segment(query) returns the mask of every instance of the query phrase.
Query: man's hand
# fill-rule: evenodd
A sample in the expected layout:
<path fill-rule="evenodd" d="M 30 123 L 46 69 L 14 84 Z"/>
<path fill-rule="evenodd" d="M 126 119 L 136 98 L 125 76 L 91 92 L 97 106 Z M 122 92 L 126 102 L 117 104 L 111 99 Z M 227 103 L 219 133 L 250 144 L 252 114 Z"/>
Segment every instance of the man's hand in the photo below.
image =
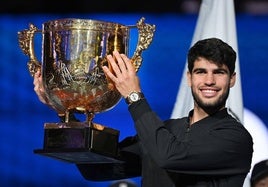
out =
<path fill-rule="evenodd" d="M 39 69 L 34 75 L 34 80 L 33 82 L 34 86 L 34 90 L 36 93 L 40 101 L 45 104 L 49 105 L 49 101 L 47 97 L 46 96 L 43 83 L 42 81 L 41 70 Z"/>
<path fill-rule="evenodd" d="M 124 54 L 120 54 L 116 51 L 113 51 L 113 56 L 111 55 L 107 55 L 107 59 L 109 64 L 109 67 L 105 66 L 103 66 L 103 70 L 106 75 L 111 79 L 117 89 L 121 94 L 125 99 L 131 92 L 136 91 L 138 92 L 141 91 L 139 80 L 138 76 L 137 76 L 135 68 L 131 60 Z"/>
<path fill-rule="evenodd" d="M 34 90 L 38 97 L 38 98 L 42 103 L 47 105 L 54 110 L 59 114 L 65 114 L 65 110 L 64 112 L 63 109 L 58 109 L 61 107 L 57 107 L 53 105 L 53 104 L 47 96 L 46 92 L 45 91 L 42 79 L 41 71 L 40 69 L 34 74 L 34 78 L 33 82 L 34 86 Z"/>

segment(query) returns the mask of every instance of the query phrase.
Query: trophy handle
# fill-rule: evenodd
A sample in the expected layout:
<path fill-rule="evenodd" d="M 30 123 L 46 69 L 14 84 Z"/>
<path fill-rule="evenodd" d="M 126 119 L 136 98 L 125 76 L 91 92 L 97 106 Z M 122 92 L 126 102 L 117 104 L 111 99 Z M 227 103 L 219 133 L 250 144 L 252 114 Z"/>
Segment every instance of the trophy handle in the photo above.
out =
<path fill-rule="evenodd" d="M 137 22 L 136 26 L 138 30 L 138 41 L 137 46 L 133 55 L 132 58 L 131 58 L 135 67 L 136 71 L 138 71 L 142 63 L 142 59 L 141 55 L 144 50 L 147 49 L 150 44 L 151 44 L 155 30 L 155 25 L 152 25 L 144 23 L 145 18 L 143 17 Z"/>
<path fill-rule="evenodd" d="M 39 30 L 33 24 L 29 24 L 29 29 L 26 29 L 22 31 L 18 32 L 18 35 L 19 45 L 22 50 L 24 54 L 28 56 L 30 60 L 29 60 L 27 64 L 29 72 L 30 72 L 31 76 L 35 76 L 33 75 L 39 70 L 37 69 L 41 69 L 41 64 L 37 59 L 34 52 L 34 40 L 33 42 L 34 34 Z"/>

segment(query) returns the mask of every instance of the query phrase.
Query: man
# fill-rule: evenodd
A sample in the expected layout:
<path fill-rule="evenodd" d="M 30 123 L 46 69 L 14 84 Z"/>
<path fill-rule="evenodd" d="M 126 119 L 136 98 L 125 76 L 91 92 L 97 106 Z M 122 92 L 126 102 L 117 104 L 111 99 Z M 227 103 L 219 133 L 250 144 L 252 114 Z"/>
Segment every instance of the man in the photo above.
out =
<path fill-rule="evenodd" d="M 230 88 L 234 86 L 236 78 L 235 69 L 236 53 L 229 45 L 217 38 L 210 38 L 199 41 L 189 50 L 188 57 L 188 72 L 187 74 L 188 84 L 191 88 L 194 101 L 194 106 L 193 110 L 189 112 L 189 116 L 179 119 L 170 119 L 163 122 L 151 108 L 142 91 L 136 71 L 130 59 L 125 55 L 114 51 L 113 54 L 107 56 L 109 67 L 103 65 L 103 71 L 112 81 L 117 89 L 126 100 L 129 111 L 133 119 L 137 134 L 136 136 L 126 138 L 120 144 L 119 153 L 121 158 L 126 161 L 122 164 L 81 164 L 77 166 L 83 176 L 89 180 L 112 180 L 138 176 L 142 175 L 142 187 L 149 187 L 241 187 L 247 174 L 250 170 L 253 148 L 252 138 L 248 132 L 241 123 L 229 115 L 225 106 L 228 96 Z M 39 98 L 41 94 L 37 91 Z"/>
<path fill-rule="evenodd" d="M 268 159 L 264 160 L 263 160 L 255 164 L 253 168 L 250 181 L 251 181 L 251 187 L 268 187 Z"/>

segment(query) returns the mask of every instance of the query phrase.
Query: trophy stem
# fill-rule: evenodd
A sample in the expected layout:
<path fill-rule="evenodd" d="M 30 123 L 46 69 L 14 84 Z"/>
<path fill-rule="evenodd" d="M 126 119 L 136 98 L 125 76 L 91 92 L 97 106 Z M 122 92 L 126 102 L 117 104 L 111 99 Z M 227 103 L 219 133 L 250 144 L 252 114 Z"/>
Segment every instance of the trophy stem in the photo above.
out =
<path fill-rule="evenodd" d="M 90 127 L 90 123 L 91 124 L 94 117 L 95 117 L 94 113 L 90 112 L 87 112 L 86 115 L 86 120 L 87 124 L 89 124 Z"/>
<path fill-rule="evenodd" d="M 65 123 L 68 123 L 70 120 L 70 111 L 68 109 L 65 113 Z"/>
<path fill-rule="evenodd" d="M 72 119 L 74 118 L 72 117 L 73 113 L 69 110 L 66 110 L 64 115 L 61 117 L 64 117 L 63 120 L 66 124 L 73 122 Z M 88 125 L 89 126 L 91 125 L 93 120 L 95 116 L 96 115 L 92 112 L 85 112 L 84 114 L 86 115 L 86 119 L 84 123 Z"/>

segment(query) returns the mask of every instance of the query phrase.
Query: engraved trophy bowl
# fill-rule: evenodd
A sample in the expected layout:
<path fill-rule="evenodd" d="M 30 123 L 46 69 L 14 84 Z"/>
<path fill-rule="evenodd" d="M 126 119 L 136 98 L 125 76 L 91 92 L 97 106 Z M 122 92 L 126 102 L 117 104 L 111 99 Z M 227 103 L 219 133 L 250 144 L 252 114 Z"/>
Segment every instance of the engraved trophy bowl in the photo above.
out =
<path fill-rule="evenodd" d="M 102 70 L 102 66 L 110 66 L 105 57 L 115 50 L 128 55 L 129 50 L 130 29 L 137 28 L 138 32 L 138 39 L 136 48 L 131 58 L 137 72 L 142 64 L 142 59 L 141 54 L 151 44 L 156 26 L 144 23 L 145 18 L 141 18 L 135 25 L 129 26 L 117 23 L 87 19 L 80 19 L 68 18 L 49 21 L 43 23 L 41 30 L 32 24 L 29 24 L 29 28 L 18 32 L 18 38 L 20 47 L 25 55 L 29 56 L 28 67 L 29 72 L 33 76 L 38 69 L 41 69 L 42 75 L 42 79 L 47 97 L 49 102 L 60 116 L 64 116 L 64 121 L 60 123 L 45 123 L 45 129 L 44 150 L 46 155 L 73 162 L 85 162 L 84 155 L 75 156 L 73 161 L 68 154 L 62 155 L 63 150 L 75 150 L 74 153 L 81 149 L 93 150 L 104 155 L 113 156 L 117 156 L 117 144 L 119 131 L 92 122 L 95 114 L 112 109 L 120 101 L 121 96 L 111 81 L 107 78 Z M 42 33 L 42 61 L 37 59 L 34 49 L 34 38 L 37 33 Z M 73 122 L 69 120 L 72 113 L 82 113 L 86 115 L 86 122 Z M 110 143 L 106 145 L 108 139 Z M 50 150 L 54 150 L 52 154 Z"/>

